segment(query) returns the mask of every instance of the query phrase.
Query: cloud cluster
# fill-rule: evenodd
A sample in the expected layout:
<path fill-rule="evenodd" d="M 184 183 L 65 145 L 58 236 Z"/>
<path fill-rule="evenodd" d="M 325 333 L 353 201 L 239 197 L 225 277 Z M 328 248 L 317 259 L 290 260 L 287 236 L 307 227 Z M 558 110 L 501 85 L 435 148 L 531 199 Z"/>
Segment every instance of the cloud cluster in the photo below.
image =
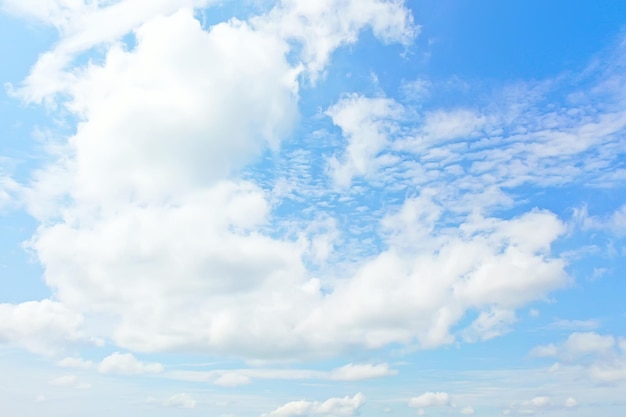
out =
<path fill-rule="evenodd" d="M 452 402 L 451 396 L 445 392 L 427 392 L 416 397 L 411 398 L 409 401 L 409 407 L 420 408 L 442 406 L 450 406 Z"/>
<path fill-rule="evenodd" d="M 0 304 L 0 342 L 22 347 L 39 354 L 50 355 L 61 353 L 68 344 L 79 342 L 89 342 L 89 338 L 81 330 L 84 320 L 82 315 L 71 310 L 62 303 L 46 299 L 39 301 L 32 301 L 19 304 Z"/>
<path fill-rule="evenodd" d="M 143 363 L 139 361 L 130 353 L 123 354 L 118 352 L 116 352 L 111 355 L 103 359 L 98 366 L 98 371 L 102 373 L 114 373 L 128 375 L 133 375 L 149 373 L 159 373 L 163 371 L 163 365 L 156 363 Z"/>
<path fill-rule="evenodd" d="M 531 355 L 539 357 L 554 357 L 571 366 L 582 366 L 587 376 L 592 380 L 599 382 L 616 382 L 626 380 L 626 338 L 609 335 L 602 335 L 595 332 L 573 332 L 563 343 L 538 346 L 531 351 Z"/>
<path fill-rule="evenodd" d="M 100 44 L 110 44 L 137 28 L 147 21 L 159 16 L 172 14 L 180 9 L 207 6 L 211 2 L 206 0 L 160 0 L 156 1 L 144 0 L 124 0 L 113 2 L 106 0 L 50 0 L 38 1 L 4 0 L 0 6 L 6 12 L 52 26 L 58 30 L 60 39 L 53 49 L 41 55 L 28 76 L 15 92 L 23 98 L 33 102 L 50 101 L 55 94 L 64 93 L 70 88 L 75 79 L 70 68 L 74 60 L 83 53 Z"/>
<path fill-rule="evenodd" d="M 27 185 L 23 197 L 30 212 L 41 224 L 29 244 L 45 270 L 44 277 L 58 305 L 74 318 L 71 328 L 46 326 L 60 341 L 77 334 L 87 316 L 90 335 L 106 339 L 121 348 L 145 352 L 181 350 L 268 359 L 326 356 L 358 347 L 376 349 L 396 343 L 431 348 L 461 340 L 472 342 L 493 338 L 508 331 L 516 320 L 517 309 L 569 284 L 565 261 L 553 255 L 550 247 L 567 231 L 562 221 L 551 212 L 534 208 L 514 215 L 493 216 L 489 208 L 511 205 L 511 199 L 502 189 L 528 183 L 557 182 L 583 174 L 555 169 L 574 156 L 594 151 L 605 139 L 617 146 L 623 122 L 618 111 L 593 119 L 591 109 L 580 106 L 584 118 L 567 111 L 534 117 L 531 98 L 496 113 L 484 108 L 440 108 L 420 113 L 408 103 L 357 94 L 345 95 L 323 113 L 343 133 L 343 146 L 328 157 L 326 170 L 337 189 L 321 190 L 324 196 L 340 194 L 347 207 L 361 194 L 384 185 L 404 192 L 393 204 L 360 201 L 365 209 L 352 214 L 368 224 L 378 249 L 369 256 L 320 274 L 307 261 L 329 259 L 351 231 L 330 215 L 318 230 L 303 217 L 293 222 L 298 233 L 284 233 L 277 209 L 284 195 L 242 171 L 270 153 L 276 157 L 296 124 L 303 76 L 315 80 L 329 64 L 334 50 L 355 41 L 366 28 L 384 42 L 410 43 L 419 31 L 406 7 L 399 1 L 281 1 L 264 13 L 244 21 L 233 19 L 204 29 L 194 16 L 193 8 L 208 5 L 205 1 L 163 2 L 56 2 L 39 11 L 30 3 L 6 2 L 5 7 L 16 14 L 31 16 L 59 28 L 60 43 L 40 59 L 18 93 L 26 100 L 54 99 L 77 120 L 76 130 Z M 335 380 L 390 374 L 385 367 L 356 365 L 333 371 Z M 74 58 L 96 45 L 102 45 L 103 56 L 82 66 L 72 64 Z M 251 376 L 230 373 L 215 377 L 222 386 L 248 383 Z M 130 31 L 136 39 L 132 48 L 119 40 Z M 53 74 L 45 69 L 48 58 L 57 61 Z M 119 20 L 120 12 L 132 8 L 127 18 Z M 5 329 L 5 341 L 18 339 Z M 407 128 L 406 119 L 415 117 L 415 124 Z M 575 136 L 576 148 L 565 146 Z M 7 311 L 26 307 L 8 304 Z M 33 348 L 28 336 L 19 339 Z"/>
<path fill-rule="evenodd" d="M 503 415 L 510 415 L 513 413 L 520 415 L 533 415 L 540 412 L 553 411 L 561 409 L 570 410 L 578 406 L 578 401 L 573 397 L 568 397 L 564 400 L 562 402 L 549 396 L 542 395 L 540 396 L 536 396 L 528 400 L 514 403 L 508 408 L 503 411 Z"/>
<path fill-rule="evenodd" d="M 365 395 L 358 393 L 351 398 L 347 396 L 342 398 L 331 398 L 323 402 L 302 400 L 289 402 L 269 413 L 261 415 L 261 417 L 294 417 L 298 416 L 307 417 L 349 417 L 357 415 L 358 411 L 365 402 Z"/>
<path fill-rule="evenodd" d="M 332 53 L 341 46 L 355 43 L 358 39 L 361 31 L 369 27 L 375 36 L 387 43 L 398 42 L 408 45 L 419 32 L 419 27 L 414 25 L 412 16 L 401 1 L 371 0 L 326 0 L 318 2 L 310 2 L 299 0 L 280 0 L 276 6 L 267 14 L 252 19 L 253 25 L 264 31 L 278 34 L 282 39 L 299 44 L 301 48 L 299 57 L 313 83 L 328 65 Z"/>

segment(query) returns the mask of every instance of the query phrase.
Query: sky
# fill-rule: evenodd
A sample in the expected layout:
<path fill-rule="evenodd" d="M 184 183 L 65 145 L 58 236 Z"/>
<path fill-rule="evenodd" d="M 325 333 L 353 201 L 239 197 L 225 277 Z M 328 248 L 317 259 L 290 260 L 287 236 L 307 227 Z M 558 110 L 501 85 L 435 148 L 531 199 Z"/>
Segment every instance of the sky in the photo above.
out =
<path fill-rule="evenodd" d="M 0 402 L 3 416 L 125 416 L 282 417 L 477 416 L 622 417 L 626 412 L 626 127 L 626 3 L 614 1 L 466 0 L 0 0 Z"/>

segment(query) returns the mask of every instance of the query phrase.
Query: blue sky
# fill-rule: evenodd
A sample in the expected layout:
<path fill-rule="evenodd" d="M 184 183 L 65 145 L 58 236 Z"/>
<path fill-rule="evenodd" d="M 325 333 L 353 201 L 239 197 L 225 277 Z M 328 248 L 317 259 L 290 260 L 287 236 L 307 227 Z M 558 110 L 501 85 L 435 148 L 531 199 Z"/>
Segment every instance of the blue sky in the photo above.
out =
<path fill-rule="evenodd" d="M 231 1 L 191 0 L 1 0 L 0 5 L 0 95 L 0 401 L 7 416 L 63 415 L 293 417 L 508 415 L 620 417 L 626 412 L 626 311 L 624 307 L 626 254 L 626 6 L 619 2 L 523 1 L 259 0 Z"/>

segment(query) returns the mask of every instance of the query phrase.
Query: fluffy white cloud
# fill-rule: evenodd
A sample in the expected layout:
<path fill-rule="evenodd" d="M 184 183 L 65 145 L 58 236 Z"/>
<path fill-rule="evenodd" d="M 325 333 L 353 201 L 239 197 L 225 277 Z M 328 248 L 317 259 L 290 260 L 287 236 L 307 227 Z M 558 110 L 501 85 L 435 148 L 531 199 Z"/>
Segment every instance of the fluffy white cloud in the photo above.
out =
<path fill-rule="evenodd" d="M 486 117 L 466 109 L 455 109 L 448 111 L 441 110 L 427 113 L 424 118 L 424 123 L 418 136 L 410 141 L 416 141 L 415 146 L 423 149 L 424 145 L 432 145 L 440 142 L 457 139 L 462 139 L 466 140 L 475 135 L 480 128 L 487 123 Z"/>
<path fill-rule="evenodd" d="M 102 60 L 71 71 L 72 82 L 62 87 L 67 99 L 62 103 L 80 120 L 75 134 L 65 144 L 60 158 L 35 175 L 26 197 L 31 211 L 42 223 L 30 244 L 45 269 L 44 278 L 64 307 L 93 319 L 89 330 L 122 348 L 137 351 L 185 350 L 267 359 L 324 356 L 357 346 L 375 349 L 394 343 L 414 343 L 426 349 L 457 340 L 451 330 L 470 310 L 479 316 L 463 334 L 472 339 L 486 339 L 506 331 L 518 309 L 567 283 L 563 260 L 550 258 L 550 246 L 565 230 L 555 215 L 537 209 L 513 219 L 490 218 L 477 213 L 453 220 L 460 227 L 449 227 L 448 208 L 435 189 L 424 188 L 421 194 L 379 214 L 384 250 L 343 270 L 319 277 L 306 267 L 306 256 L 323 261 L 334 247 L 328 241 L 337 234 L 310 232 L 302 242 L 278 233 L 268 192 L 253 182 L 238 179 L 241 170 L 268 149 L 277 150 L 297 115 L 299 69 L 286 59 L 295 50 L 290 42 L 303 43 L 303 61 L 312 73 L 321 70 L 336 47 L 355 41 L 360 30 L 369 27 L 385 41 L 409 42 L 416 31 L 402 2 L 328 0 L 323 2 L 283 1 L 267 14 L 244 22 L 232 20 L 204 30 L 188 8 L 171 14 L 168 7 L 142 15 L 146 22 L 135 26 L 136 46 L 131 50 L 113 42 Z M 338 183 L 348 185 L 354 176 L 368 176 L 387 163 L 379 157 L 403 108 L 391 100 L 348 96 L 327 112 L 350 140 L 333 171 Z M 354 365 L 335 372 L 335 378 L 347 379 L 391 373 L 381 365 Z M 432 134 L 449 137 L 463 133 L 460 127 L 444 133 L 440 118 L 431 115 Z M 245 384 L 251 376 L 219 375 L 210 380 L 225 385 Z M 472 117 L 459 112 L 459 127 Z M 289 27 L 293 19 L 306 22 L 301 28 Z"/>
<path fill-rule="evenodd" d="M 413 24 L 413 17 L 402 1 L 370 0 L 324 0 L 313 2 L 305 0 L 282 0 L 266 15 L 253 19 L 254 26 L 266 31 L 278 34 L 281 38 L 299 43 L 302 47 L 300 57 L 313 82 L 327 65 L 333 51 L 343 45 L 355 43 L 361 30 L 371 28 L 375 36 L 386 42 L 400 42 L 406 44 L 410 43 L 418 33 L 419 28 Z"/>
<path fill-rule="evenodd" d="M 55 48 L 41 55 L 24 84 L 16 91 L 26 100 L 38 102 L 68 88 L 74 81 L 74 76 L 68 68 L 77 55 L 102 43 L 112 43 L 151 20 L 161 16 L 168 16 L 184 8 L 191 9 L 205 7 L 217 2 L 212 0 L 122 0 L 114 2 L 103 0 L 90 1 L 82 0 L 46 0 L 41 2 L 30 0 L 3 0 L 1 6 L 4 11 L 54 26 L 59 30 L 60 39 Z M 314 80 L 325 67 L 333 51 L 343 45 L 356 42 L 360 31 L 370 27 L 376 36 L 386 42 L 400 42 L 408 44 L 418 32 L 418 28 L 413 25 L 411 13 L 399 2 L 382 0 L 348 1 L 329 0 L 313 4 L 300 0 L 285 0 L 280 2 L 267 14 L 253 19 L 254 25 L 260 30 L 285 40 L 299 42 L 302 46 L 302 60 Z"/>
<path fill-rule="evenodd" d="M 566 355 L 576 357 L 591 354 L 600 354 L 605 353 L 613 349 L 615 342 L 614 336 L 608 335 L 600 335 L 594 332 L 589 332 L 581 333 L 577 332 L 570 335 L 563 345 L 562 347 Z"/>
<path fill-rule="evenodd" d="M 68 89 L 73 98 L 69 104 L 70 108 L 84 119 L 70 143 L 68 151 L 76 157 L 65 167 L 72 175 L 73 197 L 82 201 L 103 204 L 115 198 L 142 202 L 168 198 L 225 177 L 259 154 L 267 146 L 276 147 L 291 125 L 296 113 L 297 88 L 296 72 L 290 68 L 285 59 L 286 45 L 271 36 L 255 32 L 242 22 L 233 21 L 217 25 L 207 32 L 203 30 L 190 11 L 183 11 L 170 16 L 155 19 L 137 29 L 137 47 L 131 52 L 117 45 L 109 50 L 104 64 L 88 66 Z"/>
<path fill-rule="evenodd" d="M 520 415 L 531 415 L 535 414 L 541 410 L 545 410 L 549 408 L 554 408 L 551 398 L 548 396 L 536 396 L 529 400 L 513 403 L 509 409 L 504 410 L 503 414 L 510 415 L 514 411 Z"/>
<path fill-rule="evenodd" d="M 55 94 L 62 92 L 70 86 L 74 80 L 73 72 L 68 67 L 79 54 L 102 43 L 110 43 L 115 41 L 150 20 L 158 16 L 171 14 L 182 8 L 202 7 L 209 4 L 210 0 L 124 0 L 113 2 L 106 0 L 89 1 L 85 0 L 46 0 L 42 1 L 24 0 L 3 0 L 2 7 L 7 12 L 42 22 L 56 27 L 59 32 L 60 40 L 53 49 L 41 55 L 23 84 L 16 92 L 23 98 L 30 101 L 38 102 Z"/>
<path fill-rule="evenodd" d="M 101 361 L 97 368 L 100 373 L 108 373 L 129 375 L 133 375 L 155 373 L 161 373 L 164 369 L 162 365 L 158 363 L 145 363 L 136 359 L 134 355 L 127 353 L 123 354 L 118 352 L 115 352 Z"/>
<path fill-rule="evenodd" d="M 82 333 L 83 316 L 69 309 L 59 302 L 46 299 L 41 301 L 33 301 L 16 304 L 0 304 L 0 342 L 21 346 L 31 351 L 42 354 L 51 355 L 59 353 L 71 342 L 84 341 L 88 338 Z"/>
<path fill-rule="evenodd" d="M 597 381 L 604 382 L 613 383 L 626 380 L 626 355 L 619 357 L 606 360 L 598 360 L 588 367 L 588 373 L 590 378 Z"/>
<path fill-rule="evenodd" d="M 138 29 L 136 49 L 130 53 L 114 45 L 103 64 L 88 66 L 72 88 L 71 109 L 85 118 L 68 145 L 71 157 L 41 173 L 33 187 L 32 211 L 42 218 L 63 216 L 63 221 L 42 229 L 32 244 L 46 268 L 46 282 L 57 290 L 65 303 L 80 311 L 113 312 L 122 319 L 114 338 L 122 345 L 139 349 L 160 349 L 183 345 L 204 348 L 207 344 L 228 349 L 235 344 L 248 345 L 245 340 L 237 341 L 243 329 L 257 327 L 240 308 L 257 310 L 257 320 L 269 314 L 280 314 L 284 307 L 265 297 L 280 283 L 292 283 L 280 297 L 289 300 L 302 281 L 299 247 L 271 239 L 252 231 L 265 221 L 269 208 L 262 190 L 248 182 L 221 181 L 267 146 L 276 146 L 295 113 L 297 85 L 294 72 L 284 60 L 285 44 L 268 35 L 254 33 L 245 23 L 233 21 L 204 31 L 189 11 L 154 20 Z M 61 174 L 68 188 L 57 193 L 71 196 L 72 204 L 48 213 L 40 213 L 42 192 L 58 182 Z M 242 303 L 218 301 L 226 293 L 239 293 Z M 209 293 L 216 297 L 210 304 L 206 302 Z"/>
<path fill-rule="evenodd" d="M 531 351 L 531 355 L 542 357 L 556 357 L 565 362 L 566 366 L 581 367 L 590 379 L 602 382 L 613 382 L 626 380 L 626 353 L 623 340 L 612 335 L 603 335 L 593 332 L 574 332 L 565 341 L 559 344 L 552 344 L 536 347 Z"/>
<path fill-rule="evenodd" d="M 353 381 L 384 377 L 389 376 L 396 375 L 397 371 L 389 368 L 388 364 L 355 364 L 351 363 L 335 369 L 330 372 L 330 379 L 341 381 Z"/>
<path fill-rule="evenodd" d="M 523 405 L 528 405 L 536 407 L 545 407 L 551 404 L 551 402 L 550 397 L 546 396 L 537 396 L 528 401 L 524 402 Z"/>
<path fill-rule="evenodd" d="M 327 110 L 326 114 L 331 117 L 334 124 L 341 128 L 344 136 L 348 142 L 343 155 L 332 157 L 329 161 L 330 174 L 337 185 L 344 187 L 349 187 L 354 176 L 372 177 L 382 166 L 395 162 L 393 157 L 378 154 L 389 146 L 388 140 L 389 134 L 394 128 L 393 121 L 401 116 L 403 110 L 401 106 L 393 100 L 384 98 L 369 98 L 358 95 L 351 95 L 344 98 Z"/>
<path fill-rule="evenodd" d="M 473 407 L 469 406 L 466 406 L 468 407 L 464 407 L 461 411 L 461 414 L 466 415 L 473 415 L 475 412 Z"/>
<path fill-rule="evenodd" d="M 67 357 L 57 362 L 58 366 L 70 368 L 82 369 L 84 370 L 93 368 L 95 364 L 91 361 L 86 360 L 78 357 Z"/>
<path fill-rule="evenodd" d="M 471 308 L 475 307 L 489 311 L 494 304 L 503 309 L 515 309 L 567 283 L 562 261 L 547 258 L 544 254 L 545 248 L 564 230 L 563 226 L 553 214 L 536 211 L 510 221 L 476 218 L 461 226 L 461 237 L 456 230 L 433 232 L 439 208 L 428 196 L 406 201 L 400 212 L 382 221 L 389 230 L 390 249 L 367 262 L 357 271 L 352 279 L 340 282 L 334 290 L 303 324 L 315 334 L 330 334 L 333 341 L 349 340 L 375 349 L 392 342 L 408 343 L 416 338 L 423 347 L 438 346 L 455 340 L 448 330 Z M 542 232 L 530 235 L 528 229 Z"/>
<path fill-rule="evenodd" d="M 307 417 L 348 417 L 357 415 L 358 411 L 365 402 L 365 395 L 358 393 L 353 397 L 331 398 L 323 402 L 302 400 L 289 402 L 273 411 L 262 415 L 262 417 L 294 417 L 298 416 Z"/>
<path fill-rule="evenodd" d="M 515 308 L 563 284 L 562 262 L 547 259 L 520 246 L 508 246 L 495 232 L 466 240 L 447 236 L 438 256 L 425 255 L 410 262 L 411 252 L 403 252 L 398 248 L 384 253 L 364 265 L 354 278 L 338 285 L 332 294 L 324 296 L 308 289 L 296 247 L 255 234 L 239 235 L 215 227 L 220 218 L 216 211 L 211 223 L 206 223 L 203 201 L 219 204 L 221 198 L 212 197 L 187 208 L 153 210 L 138 208 L 123 217 L 119 214 L 94 230 L 80 231 L 59 225 L 49 229 L 39 240 L 39 254 L 48 266 L 48 281 L 59 288 L 59 295 L 69 304 L 79 309 L 123 314 L 115 337 L 118 344 L 141 350 L 155 350 L 178 347 L 205 348 L 254 356 L 306 350 L 325 352 L 340 349 L 347 343 L 359 343 L 369 347 L 379 347 L 392 342 L 407 342 L 416 336 L 426 347 L 450 342 L 449 328 L 460 319 L 467 308 L 495 303 Z M 82 289 L 89 283 L 89 292 L 74 292 L 79 285 L 71 280 L 80 276 Z M 228 304 L 220 301 L 221 295 L 248 301 Z M 189 236 L 199 231 L 205 240 L 189 240 Z M 538 220 L 554 218 L 549 214 L 533 213 Z M 389 271 L 396 271 L 394 286 L 389 286 Z M 143 259 L 141 270 L 134 270 L 137 259 Z M 215 236 L 215 247 L 208 246 L 210 236 Z M 486 325 L 479 329 L 485 333 L 494 329 Z M 248 268 L 241 262 L 242 258 L 252 262 Z M 76 256 L 63 256 L 70 248 Z M 265 329 L 256 336 L 252 328 Z M 383 296 L 391 290 L 395 297 Z M 66 246 L 56 245 L 60 241 L 68 242 Z M 162 301 L 156 304 L 150 294 Z M 433 280 L 423 280 L 428 273 Z M 182 277 L 179 271 L 190 271 Z M 225 226 L 234 224 L 224 219 Z M 408 223 L 404 229 L 416 226 Z M 113 271 L 128 271 L 122 275 Z"/>
<path fill-rule="evenodd" d="M 1 6 L 3 11 L 19 16 L 34 19 L 44 23 L 59 27 L 65 26 L 71 18 L 88 10 L 97 8 L 97 2 L 91 5 L 82 0 L 26 0 L 22 1 L 14 0 L 3 0 Z"/>
<path fill-rule="evenodd" d="M 422 408 L 440 406 L 447 406 L 451 405 L 452 400 L 450 395 L 445 392 L 427 392 L 416 397 L 412 397 L 409 401 L 409 406 L 416 408 Z"/>
<path fill-rule="evenodd" d="M 603 335 L 593 332 L 575 332 L 570 335 L 565 342 L 558 346 L 553 344 L 536 347 L 531 353 L 536 356 L 543 357 L 553 356 L 568 360 L 573 360 L 588 355 L 592 355 L 605 354 L 611 352 L 616 344 L 615 338 L 610 335 Z"/>
<path fill-rule="evenodd" d="M 196 407 L 197 401 L 195 400 L 189 395 L 185 393 L 180 393 L 172 396 L 163 403 L 165 406 L 170 407 L 177 408 L 192 409 Z"/>
<path fill-rule="evenodd" d="M 577 406 L 578 404 L 577 400 L 576 399 L 572 397 L 569 397 L 565 400 L 564 405 L 567 408 L 572 408 Z"/>

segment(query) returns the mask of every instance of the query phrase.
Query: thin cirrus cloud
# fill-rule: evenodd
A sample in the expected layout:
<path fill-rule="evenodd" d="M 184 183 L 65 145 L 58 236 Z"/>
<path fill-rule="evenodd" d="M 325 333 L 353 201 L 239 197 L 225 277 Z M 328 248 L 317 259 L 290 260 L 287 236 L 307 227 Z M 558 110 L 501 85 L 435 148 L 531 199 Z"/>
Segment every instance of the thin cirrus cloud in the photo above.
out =
<path fill-rule="evenodd" d="M 324 380 L 348 382 L 353 381 L 360 381 L 381 378 L 397 375 L 398 371 L 389 367 L 387 363 L 377 364 L 359 364 L 351 363 L 333 369 L 329 371 L 324 371 L 309 369 L 275 369 L 265 368 L 200 371 L 175 370 L 165 373 L 165 377 L 177 380 L 201 382 L 207 382 L 220 386 L 231 387 L 250 384 L 255 381 L 266 380 Z"/>

